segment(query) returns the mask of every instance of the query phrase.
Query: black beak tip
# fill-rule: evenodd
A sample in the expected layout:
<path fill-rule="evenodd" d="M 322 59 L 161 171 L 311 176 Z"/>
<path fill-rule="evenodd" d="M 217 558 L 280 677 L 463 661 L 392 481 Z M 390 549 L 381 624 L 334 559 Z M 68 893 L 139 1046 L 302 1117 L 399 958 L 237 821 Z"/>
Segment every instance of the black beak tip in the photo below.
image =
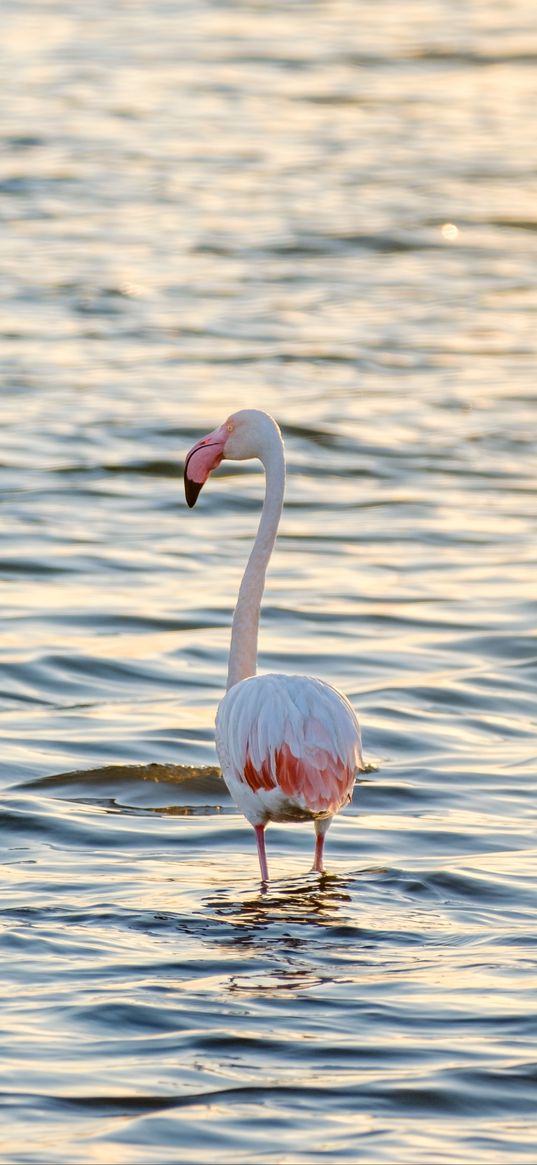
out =
<path fill-rule="evenodd" d="M 200 492 L 202 488 L 202 483 L 195 482 L 188 478 L 188 477 L 185 471 L 184 479 L 185 495 L 187 504 L 189 508 L 193 508 L 195 505 Z"/>

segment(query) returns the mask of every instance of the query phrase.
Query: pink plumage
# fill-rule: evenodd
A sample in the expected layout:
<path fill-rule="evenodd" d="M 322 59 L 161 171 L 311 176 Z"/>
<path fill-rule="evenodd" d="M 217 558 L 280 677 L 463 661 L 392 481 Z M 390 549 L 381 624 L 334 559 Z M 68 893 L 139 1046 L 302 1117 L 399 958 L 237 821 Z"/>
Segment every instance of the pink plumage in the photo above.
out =
<path fill-rule="evenodd" d="M 313 869 L 322 873 L 324 836 L 334 814 L 350 801 L 357 767 L 362 763 L 359 725 L 352 706 L 338 690 L 318 679 L 301 675 L 272 674 L 256 676 L 257 634 L 265 573 L 276 535 L 283 502 L 285 466 L 281 434 L 273 418 L 256 410 L 242 410 L 192 448 L 185 462 L 185 487 L 188 505 L 194 505 L 204 481 L 224 457 L 240 460 L 259 456 L 266 471 L 266 494 L 258 532 L 242 582 L 234 615 L 228 677 L 228 690 L 218 708 L 216 723 L 216 744 L 223 775 L 233 798 L 256 832 L 262 880 L 269 878 L 263 832 L 268 821 L 314 821 L 316 841 Z"/>

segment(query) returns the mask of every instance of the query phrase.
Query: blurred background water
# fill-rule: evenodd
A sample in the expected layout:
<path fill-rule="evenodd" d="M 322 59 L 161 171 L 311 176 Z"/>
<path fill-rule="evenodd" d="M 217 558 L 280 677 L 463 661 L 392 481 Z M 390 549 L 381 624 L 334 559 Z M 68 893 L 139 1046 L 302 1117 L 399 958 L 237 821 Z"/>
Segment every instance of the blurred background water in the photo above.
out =
<path fill-rule="evenodd" d="M 10 1162 L 518 1162 L 534 1160 L 536 1135 L 536 512 L 535 333 L 537 32 L 530 0 L 243 0 L 91 0 L 4 0 L 0 49 L 2 273 L 0 442 L 2 525 L 1 775 L 4 894 L 1 912 L 3 1159 Z M 261 896 L 253 837 L 221 785 L 214 747 L 213 716 L 224 687 L 231 612 L 264 492 L 256 465 L 223 465 L 190 515 L 181 496 L 182 458 L 193 441 L 238 408 L 253 405 L 273 412 L 283 427 L 289 462 L 287 504 L 267 586 L 260 642 L 260 668 L 313 672 L 346 690 L 362 721 L 367 764 L 351 807 L 332 826 L 327 843 L 329 876 L 310 876 L 311 830 L 273 826 L 268 841 L 273 882 Z"/>

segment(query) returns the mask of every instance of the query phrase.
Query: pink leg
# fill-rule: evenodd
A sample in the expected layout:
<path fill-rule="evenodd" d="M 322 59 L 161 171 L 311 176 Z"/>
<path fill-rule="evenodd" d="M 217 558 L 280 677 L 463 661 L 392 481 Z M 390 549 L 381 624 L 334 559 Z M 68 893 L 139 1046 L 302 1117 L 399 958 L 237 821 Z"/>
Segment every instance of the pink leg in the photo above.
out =
<path fill-rule="evenodd" d="M 315 822 L 316 841 L 314 855 L 314 859 L 312 868 L 312 872 L 324 873 L 324 868 L 323 861 L 324 843 L 325 835 L 330 824 L 331 818 L 326 818 Z"/>
<path fill-rule="evenodd" d="M 264 837 L 265 825 L 258 825 L 254 827 L 255 829 L 260 869 L 262 882 L 267 882 L 269 878 Z"/>

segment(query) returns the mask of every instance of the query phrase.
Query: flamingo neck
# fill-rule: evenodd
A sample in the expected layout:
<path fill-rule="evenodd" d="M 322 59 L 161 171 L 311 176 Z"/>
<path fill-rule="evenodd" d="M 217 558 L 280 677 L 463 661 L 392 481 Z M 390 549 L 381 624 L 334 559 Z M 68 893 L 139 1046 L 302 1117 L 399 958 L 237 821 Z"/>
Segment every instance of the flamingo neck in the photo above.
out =
<path fill-rule="evenodd" d="M 279 431 L 275 426 L 269 440 L 263 442 L 258 454 L 264 466 L 266 483 L 264 502 L 256 538 L 242 580 L 233 619 L 227 683 L 228 690 L 241 680 L 256 674 L 257 645 L 260 609 L 264 588 L 266 571 L 275 541 L 283 504 L 285 484 L 285 464 L 283 444 Z"/>

